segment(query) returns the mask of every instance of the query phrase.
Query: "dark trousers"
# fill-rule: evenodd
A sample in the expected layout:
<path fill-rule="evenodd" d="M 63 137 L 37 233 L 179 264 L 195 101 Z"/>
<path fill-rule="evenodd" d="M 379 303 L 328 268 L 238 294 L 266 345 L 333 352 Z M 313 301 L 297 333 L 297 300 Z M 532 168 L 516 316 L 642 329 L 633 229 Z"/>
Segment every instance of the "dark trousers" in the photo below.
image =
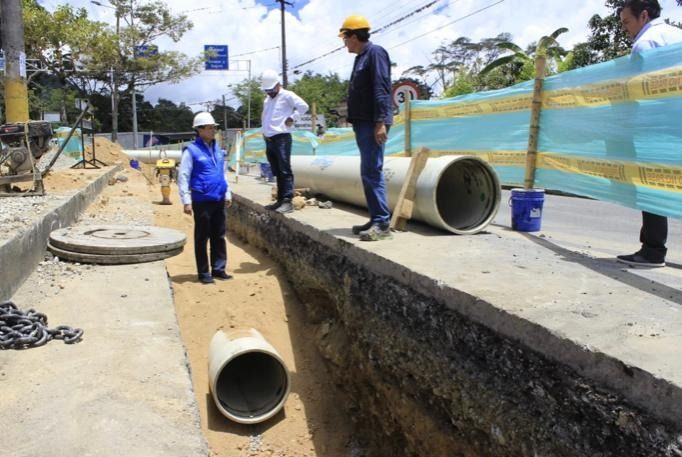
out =
<path fill-rule="evenodd" d="M 667 217 L 662 216 L 646 212 L 642 212 L 642 227 L 640 233 L 640 240 L 642 244 L 641 255 L 650 260 L 660 262 L 664 262 L 667 251 L 665 244 L 666 244 L 668 231 L 668 221 Z"/>
<path fill-rule="evenodd" d="M 375 224 L 386 225 L 390 224 L 390 211 L 388 206 L 383 172 L 384 150 L 384 145 L 377 144 L 374 135 L 375 122 L 369 121 L 365 121 L 353 120 L 353 128 L 360 153 L 361 161 L 361 177 L 365 196 L 371 221 Z"/>
<path fill-rule="evenodd" d="M 224 272 L 226 267 L 227 259 L 226 242 L 225 238 L 226 230 L 226 214 L 224 201 L 202 201 L 198 202 L 192 202 L 192 206 L 195 225 L 194 228 L 194 243 L 195 257 L 199 278 L 210 278 L 211 272 Z M 209 271 L 209 260 L 207 254 L 207 244 L 210 240 L 210 265 L 211 269 Z"/>
<path fill-rule="evenodd" d="M 284 134 L 278 134 L 268 138 L 266 136 L 266 155 L 272 171 L 277 180 L 277 185 L 278 201 L 287 200 L 291 200 L 293 196 L 294 178 L 291 167 L 291 158 L 292 138 L 291 134 L 286 133 Z"/>

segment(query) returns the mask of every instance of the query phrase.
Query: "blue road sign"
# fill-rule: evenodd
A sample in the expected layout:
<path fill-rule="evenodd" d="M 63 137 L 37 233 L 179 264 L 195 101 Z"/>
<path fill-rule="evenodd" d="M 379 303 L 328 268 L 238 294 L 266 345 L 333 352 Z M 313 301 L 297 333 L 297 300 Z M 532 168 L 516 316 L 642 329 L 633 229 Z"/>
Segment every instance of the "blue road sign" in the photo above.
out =
<path fill-rule="evenodd" d="M 138 45 L 140 46 L 135 46 L 134 51 L 135 58 L 146 58 L 158 55 L 158 46 L 154 45 Z"/>
<path fill-rule="evenodd" d="M 206 70 L 229 70 L 228 59 L 228 45 L 205 45 L 204 48 L 206 56 L 205 67 Z"/>

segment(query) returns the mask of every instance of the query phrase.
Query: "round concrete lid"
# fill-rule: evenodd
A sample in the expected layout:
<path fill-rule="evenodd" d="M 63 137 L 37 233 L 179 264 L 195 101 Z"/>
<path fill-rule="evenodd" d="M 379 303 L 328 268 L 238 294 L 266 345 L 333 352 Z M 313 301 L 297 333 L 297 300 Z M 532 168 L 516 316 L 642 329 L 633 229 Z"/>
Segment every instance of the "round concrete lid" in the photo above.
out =
<path fill-rule="evenodd" d="M 185 235 L 179 231 L 162 227 L 148 226 L 95 225 L 97 226 L 79 226 L 63 228 L 50 233 L 50 245 L 55 248 L 76 253 L 104 255 L 132 255 L 173 251 L 183 247 L 186 241 Z"/>

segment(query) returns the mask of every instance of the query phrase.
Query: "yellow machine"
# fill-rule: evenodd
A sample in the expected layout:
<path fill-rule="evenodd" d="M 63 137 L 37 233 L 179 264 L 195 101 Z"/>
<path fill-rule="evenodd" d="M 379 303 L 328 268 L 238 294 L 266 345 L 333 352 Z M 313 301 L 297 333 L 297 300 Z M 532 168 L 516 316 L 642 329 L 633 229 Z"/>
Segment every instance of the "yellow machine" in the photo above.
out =
<path fill-rule="evenodd" d="M 176 179 L 176 163 L 174 159 L 163 158 L 156 161 L 155 173 L 158 178 L 161 185 L 161 189 L 162 199 L 161 204 L 168 205 L 173 204 L 170 200 L 170 185 L 172 181 Z"/>

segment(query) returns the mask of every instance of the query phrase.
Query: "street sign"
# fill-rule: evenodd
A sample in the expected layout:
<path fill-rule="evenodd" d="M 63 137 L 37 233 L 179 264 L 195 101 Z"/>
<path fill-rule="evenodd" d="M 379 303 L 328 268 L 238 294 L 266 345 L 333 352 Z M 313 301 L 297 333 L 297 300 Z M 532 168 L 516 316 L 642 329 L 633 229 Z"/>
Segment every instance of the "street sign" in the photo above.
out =
<path fill-rule="evenodd" d="M 4 73 L 5 71 L 5 59 L 4 52 L 1 48 L 0 51 L 0 71 Z"/>
<path fill-rule="evenodd" d="M 158 46 L 154 45 L 138 45 L 140 46 L 135 46 L 134 50 L 134 54 L 135 58 L 147 58 L 152 57 L 158 55 Z"/>
<path fill-rule="evenodd" d="M 419 89 L 418 85 L 410 81 L 401 81 L 400 83 L 393 86 L 392 91 L 392 95 L 394 106 L 398 107 L 399 105 L 403 103 L 407 100 L 415 100 L 419 98 Z"/>
<path fill-rule="evenodd" d="M 312 130 L 313 125 L 312 122 L 312 114 L 303 114 L 295 124 L 295 128 L 298 130 Z M 317 117 L 316 125 L 322 125 L 322 127 L 326 128 L 326 122 L 324 114 L 319 114 L 315 117 Z"/>
<path fill-rule="evenodd" d="M 206 57 L 205 66 L 205 70 L 229 70 L 228 59 L 228 45 L 205 45 L 204 48 Z"/>

